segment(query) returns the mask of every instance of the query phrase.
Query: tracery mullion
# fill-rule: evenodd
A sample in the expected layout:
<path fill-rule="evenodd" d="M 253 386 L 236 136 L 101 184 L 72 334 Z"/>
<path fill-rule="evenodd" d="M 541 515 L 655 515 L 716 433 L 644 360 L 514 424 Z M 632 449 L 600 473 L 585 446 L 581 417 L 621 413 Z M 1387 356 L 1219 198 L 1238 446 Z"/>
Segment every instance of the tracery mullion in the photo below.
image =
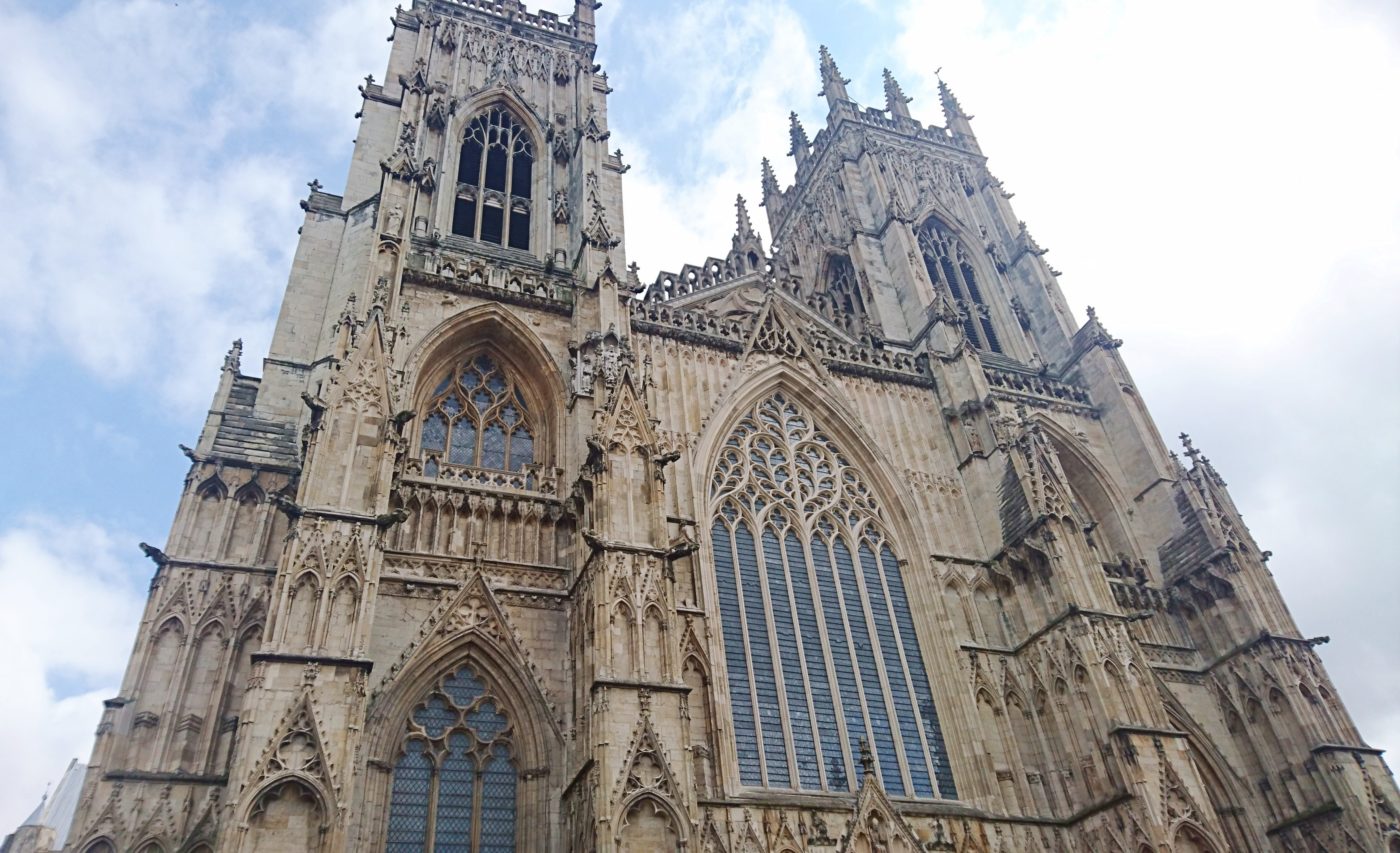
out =
<path fill-rule="evenodd" d="M 765 785 L 789 787 L 791 782 L 785 719 L 779 707 L 782 703 L 781 692 L 778 688 L 781 677 L 773 655 L 768 625 L 770 621 L 763 589 L 762 568 L 759 563 L 758 547 L 749 523 L 742 518 L 735 528 L 735 542 L 738 559 L 740 587 L 746 625 L 747 646 L 750 650 L 751 674 L 757 699 L 759 730 Z"/>
<path fill-rule="evenodd" d="M 761 785 L 763 780 L 763 762 L 758 730 L 758 720 L 751 666 L 748 657 L 747 634 L 738 580 L 738 563 L 732 530 L 722 517 L 717 517 L 712 528 L 712 544 L 715 554 L 717 589 L 721 614 L 721 623 L 736 745 L 740 783 L 746 785 Z M 746 762 L 746 751 L 752 762 L 752 768 L 757 771 L 756 778 L 750 774 Z M 742 695 L 736 695 L 736 686 L 742 689 Z M 740 643 L 731 642 L 737 638 Z"/>
<path fill-rule="evenodd" d="M 900 654 L 888 595 L 881 576 L 881 569 L 873 548 L 868 540 L 863 541 L 857 553 L 861 564 L 861 579 L 880 651 L 877 661 L 883 671 L 883 681 L 889 707 L 893 709 L 899 728 L 899 737 L 895 738 L 896 752 L 901 755 L 905 790 L 912 790 L 919 796 L 933 796 L 933 786 L 928 770 L 926 752 L 911 755 L 907 742 L 908 730 L 913 729 L 922 748 L 922 738 L 918 736 L 919 725 L 912 693 L 907 683 L 907 669 Z"/>
<path fill-rule="evenodd" d="M 506 134 L 505 157 L 505 184 L 502 215 L 502 235 L 501 246 L 510 247 L 510 237 L 511 213 L 513 208 L 512 197 L 512 190 L 514 175 L 514 163 L 516 136 L 519 130 L 512 125 Z"/>
<path fill-rule="evenodd" d="M 869 743 L 875 743 L 871 732 L 858 661 L 855 656 L 855 647 L 848 615 L 833 554 L 835 537 L 830 542 L 820 537 L 813 537 L 813 558 L 823 563 L 820 575 L 823 581 L 820 591 L 824 601 L 824 614 L 829 636 L 843 647 L 844 655 L 833 647 L 833 654 L 838 667 L 845 663 L 845 671 L 838 674 L 842 707 L 846 725 L 846 743 L 853 756 L 857 749 L 857 740 L 863 738 Z M 848 676 L 846 683 L 840 683 L 840 675 Z M 855 767 L 849 768 L 854 775 Z"/>
<path fill-rule="evenodd" d="M 833 542 L 833 552 L 841 581 L 838 586 L 846 607 L 853 640 L 853 650 L 857 651 L 863 646 L 870 651 L 870 667 L 857 660 L 869 729 L 872 734 L 871 744 L 880 772 L 881 780 L 887 789 L 893 789 L 895 781 L 899 781 L 899 790 L 891 792 L 903 795 L 909 790 L 904 784 L 889 712 L 890 706 L 886 699 L 886 685 L 881 673 L 879 653 L 871 633 L 872 621 L 868 606 L 868 596 L 862 594 L 860 572 L 855 555 L 842 537 Z M 887 767 L 887 758 L 893 758 L 894 767 Z"/>
<path fill-rule="evenodd" d="M 833 699 L 824 631 L 820 624 L 814 599 L 813 560 L 810 554 L 810 537 L 801 537 L 790 528 L 784 539 L 784 548 L 802 645 L 804 669 L 806 673 L 813 719 L 817 729 L 821 760 L 819 766 L 823 788 L 829 790 L 837 787 L 829 772 L 828 763 L 833 760 L 841 765 L 840 780 L 849 785 L 850 774 L 845 768 L 846 763 L 837 707 Z M 797 580 L 800 576 L 805 582 L 799 592 Z"/>
<path fill-rule="evenodd" d="M 820 788 L 821 784 L 820 753 L 812 724 L 813 714 L 810 705 L 810 687 L 806 682 L 802 662 L 802 651 L 799 644 L 791 604 L 791 587 L 774 523 L 771 517 L 763 532 L 763 552 L 765 591 L 764 599 L 770 607 L 770 629 L 774 644 L 783 653 L 774 657 L 775 666 L 781 670 L 784 689 L 781 693 L 790 743 L 789 766 L 797 768 L 797 788 L 809 787 L 808 769 L 804 767 L 801 758 L 803 748 L 810 748 L 818 759 L 809 785 Z M 796 667 L 788 654 L 784 639 L 790 642 L 796 660 Z"/>
<path fill-rule="evenodd" d="M 483 218 L 486 189 L 486 172 L 490 148 L 489 113 L 475 120 L 482 123 L 482 147 L 476 184 L 475 201 L 476 209 L 473 239 L 481 240 Z"/>

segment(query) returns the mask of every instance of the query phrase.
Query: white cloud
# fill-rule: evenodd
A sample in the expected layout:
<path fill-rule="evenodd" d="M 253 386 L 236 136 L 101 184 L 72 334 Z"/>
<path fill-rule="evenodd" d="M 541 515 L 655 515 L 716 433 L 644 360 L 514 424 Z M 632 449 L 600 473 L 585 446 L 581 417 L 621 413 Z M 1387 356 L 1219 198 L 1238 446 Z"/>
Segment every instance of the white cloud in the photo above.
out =
<path fill-rule="evenodd" d="M 0 27 L 13 38 L 0 59 L 0 190 L 11 213 L 0 239 L 0 296 L 7 306 L 0 328 L 10 336 L 9 364 L 12 371 L 54 352 L 64 353 L 105 381 L 155 383 L 165 399 L 191 414 L 206 405 L 221 354 L 234 337 L 246 336 L 253 359 L 265 349 L 301 218 L 295 202 L 319 153 L 310 144 L 278 149 L 275 136 L 310 129 L 343 160 L 354 134 L 355 80 L 364 69 L 384 67 L 383 47 L 366 33 L 388 31 L 378 0 L 333 5 L 323 1 L 304 15 L 308 33 L 259 24 L 240 29 L 215 4 L 88 0 L 53 21 L 0 5 Z"/>
<path fill-rule="evenodd" d="M 0 774 L 0 832 L 8 832 L 27 816 L 47 783 L 55 781 L 71 758 L 89 760 L 94 730 L 100 719 L 103 699 L 116 696 L 144 602 L 140 583 L 153 567 L 131 554 L 134 541 L 93 523 L 30 517 L 0 532 L 0 668 L 0 755 L 5 755 L 5 773 Z"/>

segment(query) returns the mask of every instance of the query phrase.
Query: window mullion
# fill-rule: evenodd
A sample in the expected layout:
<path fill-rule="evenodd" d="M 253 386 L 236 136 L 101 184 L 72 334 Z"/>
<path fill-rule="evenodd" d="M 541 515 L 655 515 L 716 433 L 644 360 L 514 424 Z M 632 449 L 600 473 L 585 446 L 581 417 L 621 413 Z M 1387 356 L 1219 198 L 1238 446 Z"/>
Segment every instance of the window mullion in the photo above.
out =
<path fill-rule="evenodd" d="M 782 646 L 777 633 L 777 622 L 774 612 L 775 603 L 773 593 L 768 581 L 768 557 L 766 546 L 767 537 L 774 529 L 770 515 L 770 522 L 763 527 L 755 538 L 755 556 L 760 565 L 754 567 L 760 583 L 760 599 L 764 605 L 773 675 L 782 720 L 786 723 L 782 728 L 789 767 L 790 787 L 800 788 L 800 771 L 796 758 L 796 736 L 791 726 L 792 716 L 788 703 L 786 684 L 786 668 L 781 659 Z M 781 554 L 781 540 L 779 540 L 779 551 Z"/>
<path fill-rule="evenodd" d="M 797 649 L 799 668 L 803 685 L 811 728 L 811 747 L 816 750 L 819 783 L 823 788 L 827 788 L 825 763 L 826 757 L 821 747 L 813 688 L 808 673 L 808 666 L 802 632 L 802 624 L 796 603 L 796 590 L 793 581 L 793 569 L 788 560 L 787 549 L 787 536 L 795 533 L 798 528 L 793 528 L 790 533 L 779 538 L 779 551 L 783 565 L 783 571 L 787 580 L 788 598 L 783 604 L 788 607 L 795 630 L 794 643 Z M 792 735 L 793 744 L 797 738 Z M 805 571 L 806 567 L 800 567 Z"/>
<path fill-rule="evenodd" d="M 751 700 L 754 711 L 753 728 L 762 783 L 766 787 L 768 783 L 768 777 L 766 755 L 764 748 L 764 737 L 760 696 L 756 685 L 754 659 L 751 642 L 749 636 L 746 600 L 743 589 L 743 568 L 739 560 L 737 528 L 739 524 L 747 524 L 747 516 L 741 515 L 739 521 L 731 530 L 731 553 L 736 595 L 739 609 L 739 624 L 744 641 L 743 645 Z"/>
<path fill-rule="evenodd" d="M 834 590 L 841 611 L 842 629 L 845 635 L 847 650 L 855 687 L 861 705 L 860 712 L 864 730 L 856 734 L 864 739 L 872 751 L 876 748 L 869 712 L 869 700 L 865 693 L 859 660 L 856 654 L 856 647 L 849 617 L 850 612 L 846 605 L 844 592 L 840 580 L 841 570 L 832 546 L 832 541 L 824 543 L 830 555 L 829 565 L 833 574 Z M 852 759 L 857 756 L 858 742 L 848 740 L 848 747 L 852 752 Z"/>
<path fill-rule="evenodd" d="M 874 610 L 877 605 L 884 607 L 889 620 L 890 633 L 895 636 L 896 643 L 895 654 L 899 655 L 898 648 L 897 629 L 882 578 L 880 588 L 872 590 L 866 582 L 866 569 L 863 558 L 868 554 L 873 563 L 872 567 L 877 577 L 882 573 L 874 548 L 867 543 L 855 550 L 852 556 L 858 566 L 856 576 L 863 593 L 867 622 L 871 633 L 870 638 L 877 652 L 874 656 L 892 728 L 897 736 L 892 738 L 897 756 L 902 760 L 899 770 L 906 792 L 915 790 L 913 783 L 910 758 L 906 750 L 899 720 L 898 707 L 894 700 L 892 679 L 906 676 L 907 670 L 900 673 L 890 672 L 886 664 L 884 644 L 880 636 Z M 912 711 L 917 712 L 917 705 L 912 704 L 914 694 L 912 689 L 909 693 Z"/>
<path fill-rule="evenodd" d="M 427 826 L 425 836 L 425 848 L 428 852 L 435 848 L 436 821 L 440 783 L 440 777 L 441 759 L 431 755 L 429 757 L 432 762 L 432 769 L 429 788 Z"/>
<path fill-rule="evenodd" d="M 847 711 L 844 707 L 829 628 L 824 617 L 826 612 L 823 600 L 820 580 L 817 575 L 818 567 L 814 552 L 819 540 L 814 537 L 814 530 L 805 534 L 801 543 L 807 560 L 816 623 L 822 646 L 825 651 L 824 661 L 839 733 L 839 742 L 842 746 L 842 754 L 837 757 L 845 767 L 848 783 L 855 778 L 852 748 L 854 744 L 846 722 Z"/>
<path fill-rule="evenodd" d="M 512 206 L 512 192 L 514 172 L 513 164 L 515 153 L 515 140 L 516 132 L 511 132 L 507 138 L 508 144 L 505 149 L 506 155 L 505 193 L 504 198 L 502 236 L 502 247 L 510 247 L 510 225 Z"/>
<path fill-rule="evenodd" d="M 484 135 L 485 140 L 483 143 L 478 172 L 476 198 L 476 210 L 474 239 L 481 240 L 486 187 L 485 179 L 490 149 L 490 134 L 488 130 Z"/>
<path fill-rule="evenodd" d="M 474 853 L 480 850 L 481 844 L 480 838 L 484 815 L 482 811 L 484 799 L 483 794 L 486 763 L 477 757 L 472 795 L 473 800 L 470 850 Z M 490 757 L 488 752 L 487 758 L 489 762 Z"/>

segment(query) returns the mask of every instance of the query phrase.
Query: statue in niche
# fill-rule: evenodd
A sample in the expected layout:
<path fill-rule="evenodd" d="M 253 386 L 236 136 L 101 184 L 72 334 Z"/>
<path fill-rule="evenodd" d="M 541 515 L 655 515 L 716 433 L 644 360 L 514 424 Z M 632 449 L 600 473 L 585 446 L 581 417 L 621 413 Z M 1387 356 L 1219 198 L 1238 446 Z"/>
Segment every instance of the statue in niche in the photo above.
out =
<path fill-rule="evenodd" d="M 386 217 L 386 232 L 391 235 L 397 236 L 400 232 L 404 216 L 404 210 L 401 204 L 396 203 L 389 210 Z"/>

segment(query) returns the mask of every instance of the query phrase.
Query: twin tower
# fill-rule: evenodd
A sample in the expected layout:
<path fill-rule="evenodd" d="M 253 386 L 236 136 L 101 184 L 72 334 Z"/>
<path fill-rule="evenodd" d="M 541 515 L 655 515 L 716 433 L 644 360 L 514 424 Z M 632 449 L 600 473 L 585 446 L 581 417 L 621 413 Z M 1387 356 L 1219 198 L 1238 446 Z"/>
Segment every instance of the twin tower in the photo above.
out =
<path fill-rule="evenodd" d="M 888 73 L 884 108 L 857 105 L 830 54 L 819 58 L 828 121 L 813 137 L 792 118 L 796 182 L 784 190 L 765 162 L 761 194 L 774 244 L 765 247 L 741 198 L 730 251 L 644 284 L 625 258 L 622 157 L 608 146 L 607 78 L 595 63 L 594 2 L 561 17 L 507 0 L 418 0 L 395 14 L 387 77 L 364 84 L 362 122 L 343 196 L 313 183 L 291 276 L 261 378 L 243 374 L 239 345 L 228 354 L 166 546 L 145 546 L 157 569 L 121 694 L 107 701 L 67 849 L 81 853 L 635 851 L 1400 851 L 1396 788 L 1378 752 L 1363 743 L 1308 639 L 1300 635 L 1219 474 L 1187 441 L 1183 462 L 1160 436 L 1112 337 L 1093 315 L 1080 326 L 1027 228 L 1017 220 L 957 98 L 941 86 L 944 127 L 922 124 Z"/>

